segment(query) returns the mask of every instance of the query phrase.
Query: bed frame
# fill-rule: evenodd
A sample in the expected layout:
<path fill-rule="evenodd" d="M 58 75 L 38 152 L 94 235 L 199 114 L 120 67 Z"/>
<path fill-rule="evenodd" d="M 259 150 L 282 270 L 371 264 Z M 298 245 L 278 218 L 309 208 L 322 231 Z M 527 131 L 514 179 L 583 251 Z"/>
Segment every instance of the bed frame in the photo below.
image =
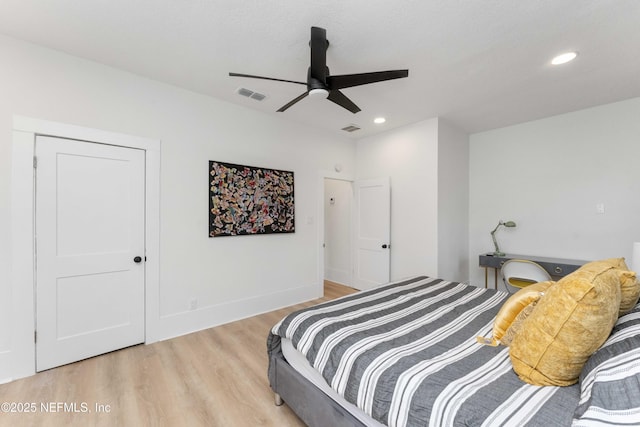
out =
<path fill-rule="evenodd" d="M 272 352 L 269 362 L 268 374 L 270 385 L 275 394 L 275 404 L 279 406 L 285 403 L 310 427 L 342 426 L 347 427 L 366 427 L 364 424 L 291 367 L 284 357 L 281 350 Z"/>

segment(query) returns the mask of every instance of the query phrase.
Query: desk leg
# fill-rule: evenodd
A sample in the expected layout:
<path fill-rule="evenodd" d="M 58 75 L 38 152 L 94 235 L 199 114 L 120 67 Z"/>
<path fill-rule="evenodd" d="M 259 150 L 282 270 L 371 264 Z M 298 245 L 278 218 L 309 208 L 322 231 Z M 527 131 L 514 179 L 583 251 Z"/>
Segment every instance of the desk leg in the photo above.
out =
<path fill-rule="evenodd" d="M 498 280 L 498 269 L 494 269 L 494 289 L 497 290 Z"/>
<path fill-rule="evenodd" d="M 488 286 L 488 267 L 486 267 L 484 268 L 485 272 L 484 272 L 485 274 L 485 290 Z"/>

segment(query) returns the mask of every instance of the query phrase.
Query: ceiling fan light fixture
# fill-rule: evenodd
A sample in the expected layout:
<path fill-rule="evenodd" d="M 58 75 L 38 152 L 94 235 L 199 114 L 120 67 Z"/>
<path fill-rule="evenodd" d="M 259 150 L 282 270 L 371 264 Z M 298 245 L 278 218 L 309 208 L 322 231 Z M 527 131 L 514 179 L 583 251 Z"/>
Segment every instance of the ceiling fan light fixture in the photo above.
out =
<path fill-rule="evenodd" d="M 562 54 L 561 54 L 554 57 L 551 62 L 554 65 L 559 65 L 564 64 L 573 60 L 577 57 L 578 53 L 576 52 L 567 52 Z"/>
<path fill-rule="evenodd" d="M 321 88 L 317 89 L 311 89 L 308 94 L 312 99 L 325 99 L 329 96 L 329 91 L 325 89 Z"/>
<path fill-rule="evenodd" d="M 386 118 L 382 117 L 377 117 L 373 120 L 375 124 L 382 124 L 386 122 Z"/>

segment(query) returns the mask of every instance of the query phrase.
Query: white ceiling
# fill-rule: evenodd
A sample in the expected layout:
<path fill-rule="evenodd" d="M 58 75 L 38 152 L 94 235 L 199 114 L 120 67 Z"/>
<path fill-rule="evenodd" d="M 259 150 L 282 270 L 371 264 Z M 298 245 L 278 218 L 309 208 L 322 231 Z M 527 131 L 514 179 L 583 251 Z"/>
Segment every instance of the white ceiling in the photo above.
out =
<path fill-rule="evenodd" d="M 640 0 L 537 0 L 533 1 L 483 0 L 170 0 L 0 0 L 0 33 L 48 47 L 274 115 L 358 138 L 432 117 L 440 117 L 472 133 L 640 96 Z M 330 102 L 306 98 L 282 114 L 277 109 L 306 90 L 301 85 L 227 76 L 229 71 L 305 82 L 309 58 L 309 34 L 311 25 L 326 28 L 330 43 L 326 59 L 332 75 L 408 68 L 410 77 L 342 90 L 363 110 L 355 115 Z M 580 52 L 577 60 L 563 66 L 550 66 L 552 55 L 573 49 Z M 268 95 L 262 102 L 238 96 L 234 91 L 241 86 Z M 354 123 L 363 129 L 350 135 L 338 129 Z M 385 125 L 373 125 L 372 118 L 381 115 L 387 118 Z"/>

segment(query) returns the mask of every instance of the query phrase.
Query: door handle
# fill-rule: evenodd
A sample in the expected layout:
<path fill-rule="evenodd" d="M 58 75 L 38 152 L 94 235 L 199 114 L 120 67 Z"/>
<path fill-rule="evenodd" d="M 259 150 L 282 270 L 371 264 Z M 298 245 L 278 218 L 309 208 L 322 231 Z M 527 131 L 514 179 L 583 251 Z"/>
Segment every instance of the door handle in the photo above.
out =
<path fill-rule="evenodd" d="M 136 263 L 140 263 L 142 260 L 143 259 L 139 256 L 137 256 L 132 260 Z"/>
<path fill-rule="evenodd" d="M 384 249 L 390 248 L 390 245 L 386 244 L 383 244 L 382 247 Z"/>

